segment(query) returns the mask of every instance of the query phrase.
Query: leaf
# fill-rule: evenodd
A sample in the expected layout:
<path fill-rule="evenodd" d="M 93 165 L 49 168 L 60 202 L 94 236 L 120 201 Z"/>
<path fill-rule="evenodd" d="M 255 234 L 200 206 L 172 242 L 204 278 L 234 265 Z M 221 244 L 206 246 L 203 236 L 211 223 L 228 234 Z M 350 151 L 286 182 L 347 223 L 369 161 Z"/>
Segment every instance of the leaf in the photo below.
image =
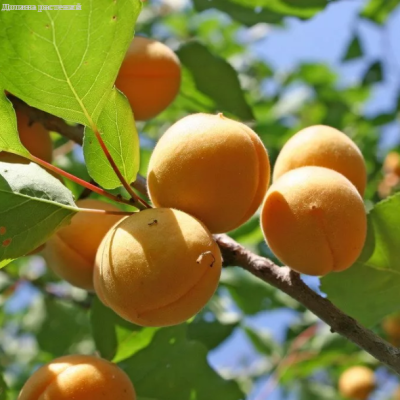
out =
<path fill-rule="evenodd" d="M 151 341 L 155 333 L 159 328 L 144 328 L 130 323 L 124 320 L 116 314 L 109 308 L 105 307 L 98 298 L 95 298 L 92 305 L 91 316 L 91 322 L 93 335 L 97 349 L 100 352 L 101 356 L 114 362 L 119 362 L 133 355 L 151 343 Z"/>
<path fill-rule="evenodd" d="M 0 373 L 0 400 L 6 400 L 7 398 L 7 392 L 8 388 L 3 376 L 3 371 L 1 368 Z"/>
<path fill-rule="evenodd" d="M 248 273 L 239 269 L 231 269 L 227 270 L 224 270 L 221 279 L 221 284 L 227 288 L 230 294 L 237 305 L 245 314 L 252 315 L 262 311 L 283 307 L 298 308 L 298 303 L 297 303 L 286 295 L 259 279 Z"/>
<path fill-rule="evenodd" d="M 197 89 L 213 99 L 220 111 L 225 111 L 231 113 L 244 120 L 250 120 L 254 118 L 252 111 L 247 103 L 238 78 L 237 73 L 232 66 L 223 59 L 213 54 L 203 45 L 198 42 L 192 41 L 180 47 L 177 53 L 183 65 L 188 68 L 193 76 Z"/>
<path fill-rule="evenodd" d="M 294 16 L 305 19 L 313 17 L 317 13 L 321 11 L 325 8 L 328 3 L 328 0 L 231 0 L 238 4 L 244 4 L 248 7 L 256 8 L 257 7 L 266 8 L 270 10 L 285 16 Z"/>
<path fill-rule="evenodd" d="M 267 356 L 275 355 L 279 355 L 281 353 L 281 349 L 279 345 L 273 339 L 271 334 L 266 331 L 256 330 L 250 327 L 244 327 L 244 331 L 247 335 L 251 341 L 253 345 L 258 352 Z"/>
<path fill-rule="evenodd" d="M 329 274 L 321 280 L 321 289 L 335 305 L 365 325 L 372 326 L 378 323 L 386 316 L 400 310 L 400 265 L 398 261 L 400 256 L 400 248 L 397 241 L 400 236 L 400 217 L 398 211 L 400 207 L 400 193 L 379 203 L 370 211 L 368 218 L 368 234 L 365 246 L 362 254 L 358 261 L 350 268 L 344 272 Z"/>
<path fill-rule="evenodd" d="M 115 87 L 111 92 L 97 122 L 98 129 L 106 146 L 124 178 L 129 183 L 135 181 L 139 168 L 140 151 L 139 140 L 131 107 L 126 97 L 118 90 Z M 85 159 L 90 176 L 105 189 L 113 189 L 121 186 L 120 180 L 115 173 L 105 155 L 94 133 L 90 128 L 86 128 L 85 133 L 83 147 Z"/>
<path fill-rule="evenodd" d="M 195 8 L 199 12 L 214 8 L 228 14 L 233 19 L 247 26 L 251 26 L 261 22 L 273 24 L 279 23 L 283 20 L 284 16 L 269 10 L 263 9 L 257 12 L 254 7 L 249 7 L 245 4 L 237 4 L 231 1 L 223 0 L 193 0 Z"/>
<path fill-rule="evenodd" d="M 1 266 L 14 259 L 25 255 L 42 244 L 58 229 L 68 224 L 73 215 L 78 211 L 69 190 L 56 179 L 34 163 L 26 164 L 13 164 L 0 162 L 0 258 Z"/>
<path fill-rule="evenodd" d="M 82 10 L 32 12 L 0 12 L 0 40 L 2 47 L 0 54 L 0 80 L 3 84 L 4 88 L 30 105 L 65 119 L 91 126 L 95 123 L 110 92 L 127 49 L 132 39 L 135 22 L 141 9 L 141 0 L 81 0 Z M 41 0 L 10 0 L 9 5 L 37 5 L 42 4 Z M 69 0 L 59 0 L 57 4 L 64 5 L 70 4 Z"/>
<path fill-rule="evenodd" d="M 345 54 L 342 59 L 342 61 L 346 61 L 353 60 L 359 58 L 363 56 L 363 50 L 361 46 L 361 42 L 359 37 L 356 34 L 352 39 L 349 45 Z"/>
<path fill-rule="evenodd" d="M 0 151 L 4 151 L 11 152 L 23 156 L 29 156 L 29 152 L 22 144 L 19 138 L 17 127 L 16 117 L 14 109 L 11 102 L 7 98 L 4 94 L 4 92 L 0 91 Z"/>
<path fill-rule="evenodd" d="M 287 16 L 293 16 L 305 19 L 313 17 L 317 13 L 323 10 L 327 3 L 326 0 L 236 0 L 194 0 L 194 4 L 197 11 L 203 11 L 212 8 L 214 8 L 226 13 L 232 18 L 245 25 L 250 26 L 260 23 L 270 23 L 274 24 L 279 23 Z"/>
<path fill-rule="evenodd" d="M 90 337 L 90 331 L 86 312 L 70 302 L 56 300 L 51 298 L 46 300 L 45 304 L 46 312 L 46 317 L 37 334 L 37 340 L 41 349 L 49 353 L 54 357 L 58 357 L 70 353 L 74 348 L 80 342 Z"/>
<path fill-rule="evenodd" d="M 227 381 L 220 377 L 207 363 L 207 349 L 200 343 L 187 340 L 186 335 L 187 324 L 183 324 L 158 330 L 150 345 L 140 351 L 130 358 L 124 361 L 121 365 L 124 370 L 131 378 L 139 396 L 147 397 L 165 400 L 187 400 L 191 399 L 202 400 L 218 399 L 229 400 L 245 399 L 245 396 L 234 381 Z"/>
<path fill-rule="evenodd" d="M 377 62 L 372 63 L 369 67 L 364 74 L 362 82 L 363 85 L 369 85 L 382 81 L 383 77 L 383 72 L 382 65 L 380 61 L 375 61 Z"/>
<path fill-rule="evenodd" d="M 365 18 L 369 19 L 374 22 L 378 24 L 384 24 L 389 16 L 396 7 L 400 4 L 400 0 L 369 0 L 369 1 L 362 10 L 360 15 Z"/>
<path fill-rule="evenodd" d="M 327 65 L 323 64 L 302 64 L 299 69 L 297 75 L 303 80 L 309 84 L 315 86 L 328 86 L 334 84 L 336 80 L 336 75 Z"/>
<path fill-rule="evenodd" d="M 239 324 L 237 321 L 228 323 L 223 323 L 217 320 L 210 321 L 206 321 L 202 316 L 202 314 L 199 314 L 194 321 L 189 324 L 187 332 L 188 339 L 193 340 L 200 342 L 206 346 L 208 350 L 214 349 L 218 346 L 230 336 Z"/>

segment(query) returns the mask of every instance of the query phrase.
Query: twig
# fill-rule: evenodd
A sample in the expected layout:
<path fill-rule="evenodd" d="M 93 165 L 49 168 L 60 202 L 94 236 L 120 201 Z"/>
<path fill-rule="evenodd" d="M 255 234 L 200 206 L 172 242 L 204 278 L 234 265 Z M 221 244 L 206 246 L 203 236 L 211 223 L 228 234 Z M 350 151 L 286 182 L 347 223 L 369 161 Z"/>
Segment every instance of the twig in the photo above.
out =
<path fill-rule="evenodd" d="M 11 95 L 7 96 L 13 104 L 15 109 L 27 114 L 31 122 L 40 122 L 46 129 L 59 133 L 65 137 L 80 145 L 84 144 L 83 143 L 84 127 L 81 125 L 70 125 L 60 118 L 43 111 L 30 106 L 21 100 Z M 131 188 L 124 185 L 125 188 L 131 196 L 133 200 L 128 204 L 138 208 L 139 209 L 143 209 L 151 207 L 146 202 L 135 194 Z M 120 179 L 122 183 L 126 183 L 115 163 L 108 152 L 109 151 L 105 151 L 105 155 L 112 165 L 113 169 Z M 100 137 L 99 142 L 104 151 L 105 145 L 98 132 L 95 132 L 96 136 Z M 135 183 L 131 185 L 135 188 Z"/>
<path fill-rule="evenodd" d="M 301 280 L 300 275 L 286 267 L 279 267 L 270 260 L 252 253 L 225 234 L 214 236 L 222 252 L 225 266 L 237 266 L 243 268 L 267 283 L 279 289 L 303 305 L 331 327 L 331 332 L 336 332 L 373 356 L 378 360 L 392 369 L 400 376 L 400 349 L 393 346 L 362 325 L 357 321 L 340 310 L 329 301 L 312 290 Z M 75 136 L 77 144 L 82 142 L 82 131 L 80 127 L 74 127 L 72 133 L 71 128 L 61 120 L 56 122 L 57 128 L 53 127 L 54 130 L 71 139 Z M 135 186 L 141 193 L 147 195 L 145 178 L 140 177 Z M 40 115 L 39 121 L 47 123 L 42 111 L 37 111 Z M 48 114 L 50 119 L 55 118 Z M 37 113 L 33 112 L 32 118 Z"/>
<path fill-rule="evenodd" d="M 280 267 L 274 264 L 272 261 L 252 253 L 225 234 L 214 236 L 222 252 L 225 266 L 239 266 L 266 282 L 279 289 L 303 305 L 331 327 L 331 331 L 339 334 L 346 338 L 373 356 L 382 363 L 393 369 L 396 373 L 400 375 L 400 349 L 393 346 L 362 325 L 357 321 L 340 310 L 329 301 L 318 294 L 308 287 L 302 280 L 299 274 L 286 267 Z"/>

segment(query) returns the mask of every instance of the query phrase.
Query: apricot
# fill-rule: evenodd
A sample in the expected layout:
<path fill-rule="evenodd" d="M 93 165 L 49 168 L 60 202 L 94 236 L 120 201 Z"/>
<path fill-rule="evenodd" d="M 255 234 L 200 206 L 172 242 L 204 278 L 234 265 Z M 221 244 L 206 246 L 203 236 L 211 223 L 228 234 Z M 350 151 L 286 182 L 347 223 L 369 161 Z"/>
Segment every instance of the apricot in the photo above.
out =
<path fill-rule="evenodd" d="M 344 371 L 340 377 L 339 382 L 339 390 L 342 396 L 346 398 L 357 400 L 366 400 L 374 389 L 375 385 L 375 381 L 374 372 L 370 369 L 366 367 L 362 366 L 354 366 Z"/>
<path fill-rule="evenodd" d="M 95 289 L 101 301 L 126 320 L 142 326 L 166 326 L 182 323 L 201 310 L 216 290 L 220 276 L 222 260 L 219 248 L 206 228 L 201 222 L 186 213 L 171 209 L 159 208 L 145 210 L 128 217 L 112 228 L 100 245 L 96 258 L 94 278 Z"/>
<path fill-rule="evenodd" d="M 188 213 L 199 219 L 214 233 L 227 232 L 240 226 L 252 216 L 260 205 L 266 192 L 269 182 L 270 170 L 268 154 L 257 134 L 245 125 L 225 117 L 221 114 L 213 115 L 199 113 L 187 116 L 176 123 L 164 134 L 157 144 L 150 159 L 148 174 L 148 186 L 150 198 L 156 207 L 169 207 L 178 209 Z"/>
<path fill-rule="evenodd" d="M 345 134 L 334 128 L 322 125 L 316 125 L 303 129 L 293 136 L 283 147 L 277 159 L 274 167 L 273 178 L 274 181 L 287 172 L 293 169 L 305 166 L 318 166 L 332 169 L 340 173 L 350 180 L 356 187 L 362 197 L 365 190 L 367 179 L 365 162 L 361 152 L 354 142 Z"/>
<path fill-rule="evenodd" d="M 30 124 L 29 118 L 26 114 L 16 111 L 18 133 L 22 143 L 32 155 L 50 163 L 52 162 L 52 154 L 53 150 L 52 141 L 49 133 L 41 124 L 37 123 Z M 29 163 L 30 161 L 17 155 L 5 152 L 0 152 L 0 161 L 6 162 L 25 163 Z"/>
<path fill-rule="evenodd" d="M 172 103 L 178 93 L 180 88 L 181 70 L 179 59 L 173 51 L 161 42 L 143 37 L 136 37 L 135 36 L 122 64 L 115 84 L 127 97 L 131 105 L 134 115 L 136 121 L 143 121 L 155 117 Z"/>
<path fill-rule="evenodd" d="M 392 173 L 396 175 L 398 177 L 400 177 L 400 154 L 394 151 L 390 152 L 389 152 L 385 158 L 383 166 L 384 171 L 387 173 Z"/>
<path fill-rule="evenodd" d="M 102 240 L 112 226 L 116 224 L 122 217 L 117 215 L 107 215 L 79 212 L 74 216 L 70 225 L 60 230 L 48 240 L 43 253 L 49 268 L 59 276 L 73 285 L 90 291 L 94 291 L 93 282 L 93 271 L 95 258 L 97 250 Z M 78 207 L 83 208 L 100 209 L 110 211 L 118 211 L 117 207 L 99 200 L 87 199 L 76 201 Z"/>
<path fill-rule="evenodd" d="M 392 315 L 387 317 L 383 320 L 382 327 L 384 331 L 390 339 L 394 340 L 396 343 L 400 342 L 400 315 Z"/>
<path fill-rule="evenodd" d="M 324 275 L 332 271 L 342 271 L 350 267 L 356 260 L 360 254 L 366 237 L 367 224 L 363 201 L 355 186 L 344 176 L 333 170 L 321 167 L 302 167 L 290 171 L 277 180 L 268 191 L 263 205 L 261 217 L 261 226 L 267 242 L 274 254 L 283 262 L 296 271 L 310 275 Z"/>
<path fill-rule="evenodd" d="M 134 388 L 129 378 L 126 373 L 114 364 L 103 359 L 92 356 L 82 355 L 71 355 L 58 358 L 38 369 L 26 382 L 19 395 L 18 400 L 113 400 L 136 400 L 136 396 Z"/>

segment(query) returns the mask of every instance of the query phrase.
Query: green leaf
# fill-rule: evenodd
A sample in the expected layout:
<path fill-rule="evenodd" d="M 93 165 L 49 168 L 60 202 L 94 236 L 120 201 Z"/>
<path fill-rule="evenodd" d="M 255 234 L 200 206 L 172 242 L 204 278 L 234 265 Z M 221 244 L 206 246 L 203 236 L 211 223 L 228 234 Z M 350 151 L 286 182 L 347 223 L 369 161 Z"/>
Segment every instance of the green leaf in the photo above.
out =
<path fill-rule="evenodd" d="M 50 298 L 45 301 L 46 316 L 42 325 L 37 333 L 37 340 L 41 349 L 49 353 L 54 357 L 58 357 L 74 351 L 74 347 L 84 340 L 87 340 L 90 336 L 90 328 L 87 317 L 87 312 L 70 302 L 63 301 Z"/>
<path fill-rule="evenodd" d="M 154 335 L 159 328 L 144 328 L 130 323 L 124 320 L 116 314 L 109 308 L 105 307 L 98 298 L 95 298 L 92 305 L 91 314 L 91 323 L 93 335 L 97 349 L 100 352 L 101 356 L 114 362 L 119 362 L 133 355 L 150 344 Z"/>
<path fill-rule="evenodd" d="M 238 4 L 242 4 L 252 8 L 260 7 L 265 8 L 285 16 L 295 16 L 301 18 L 311 18 L 317 13 L 321 11 L 325 8 L 328 3 L 328 0 L 230 0 Z"/>
<path fill-rule="evenodd" d="M 256 350 L 260 353 L 269 356 L 274 355 L 278 355 L 282 353 L 279 345 L 273 340 L 272 335 L 268 332 L 254 329 L 247 326 L 243 328 L 245 332 L 251 341 Z"/>
<path fill-rule="evenodd" d="M 227 288 L 230 294 L 237 305 L 245 314 L 252 315 L 262 311 L 283 307 L 298 308 L 298 303 L 297 303 L 289 297 L 266 283 L 243 270 L 233 268 L 228 270 L 224 270 L 221 279 L 221 284 Z"/>
<path fill-rule="evenodd" d="M 0 91 L 0 151 L 4 151 L 11 152 L 23 156 L 29 156 L 29 152 L 22 144 L 19 138 L 15 113 L 14 109 L 11 102 L 7 98 L 4 94 L 4 92 Z"/>
<path fill-rule="evenodd" d="M 356 34 L 352 39 L 349 45 L 345 54 L 342 59 L 342 61 L 347 61 L 359 58 L 363 56 L 363 50 L 361 46 L 361 42 L 359 37 Z"/>
<path fill-rule="evenodd" d="M 68 120 L 91 126 L 95 123 L 110 92 L 127 49 L 132 39 L 135 22 L 141 9 L 141 0 L 81 0 L 82 10 L 41 11 L 0 12 L 0 40 L 2 47 L 0 54 L 0 80 L 6 90 L 33 106 Z M 42 5 L 41 0 L 10 0 L 9 5 Z M 58 0 L 58 5 L 70 5 L 70 0 Z"/>
<path fill-rule="evenodd" d="M 296 75 L 309 84 L 313 86 L 328 86 L 334 84 L 336 80 L 336 75 L 327 65 L 323 64 L 302 64 L 299 69 Z"/>
<path fill-rule="evenodd" d="M 189 324 L 188 328 L 187 335 L 190 340 L 194 340 L 200 342 L 206 346 L 208 350 L 214 349 L 215 348 L 228 338 L 239 324 L 237 321 L 227 323 L 223 323 L 217 320 L 207 321 L 204 319 L 202 314 L 199 314 L 192 323 Z"/>
<path fill-rule="evenodd" d="M 58 229 L 68 224 L 73 215 L 78 212 L 70 191 L 55 178 L 34 163 L 26 164 L 13 164 L 0 162 L 0 262 L 17 258 L 25 255 L 42 244 Z"/>
<path fill-rule="evenodd" d="M 213 8 L 226 13 L 233 19 L 247 26 L 251 26 L 261 22 L 273 24 L 279 23 L 283 20 L 284 16 L 276 13 L 267 9 L 263 9 L 258 12 L 257 13 L 254 7 L 249 7 L 245 4 L 237 4 L 231 1 L 223 0 L 192 0 L 197 11 L 201 12 Z"/>
<path fill-rule="evenodd" d="M 370 20 L 378 24 L 384 24 L 391 13 L 400 3 L 400 0 L 370 0 L 365 6 L 361 12 L 361 16 Z"/>
<path fill-rule="evenodd" d="M 370 212 L 368 218 L 368 235 L 363 252 L 359 260 L 350 268 L 343 272 L 330 274 L 322 279 L 321 289 L 335 305 L 365 325 L 371 326 L 380 322 L 385 316 L 400 310 L 400 266 L 399 262 L 400 252 L 398 241 L 400 234 L 400 216 L 398 212 L 400 208 L 400 193 L 377 204 Z"/>
<path fill-rule="evenodd" d="M 237 73 L 232 66 L 223 59 L 213 54 L 203 45 L 198 42 L 193 41 L 181 46 L 177 53 L 183 65 L 188 68 L 193 76 L 197 89 L 199 90 L 214 100 L 219 110 L 231 113 L 244 120 L 249 120 L 253 119 L 253 114 L 251 109 L 247 103 L 243 92 L 241 88 Z"/>
<path fill-rule="evenodd" d="M 8 388 L 6 383 L 3 377 L 3 372 L 4 371 L 0 370 L 0 400 L 6 400 L 7 398 L 7 392 Z"/>
<path fill-rule="evenodd" d="M 132 111 L 128 100 L 120 91 L 114 88 L 111 92 L 97 122 L 97 126 L 101 136 L 114 161 L 125 179 L 129 183 L 135 181 L 139 168 L 140 151 L 139 140 Z M 121 186 L 121 182 L 115 173 L 105 155 L 94 133 L 90 128 L 86 128 L 83 147 L 85 159 L 90 176 L 105 189 L 113 189 Z"/>
<path fill-rule="evenodd" d="M 207 349 L 200 343 L 187 340 L 186 336 L 187 324 L 161 329 L 157 331 L 150 345 L 137 353 L 132 357 L 126 360 L 121 364 L 124 370 L 131 378 L 139 396 L 147 397 L 165 400 L 208 400 L 213 399 L 234 400 L 245 399 L 244 395 L 235 381 L 227 381 L 220 377 L 207 363 Z"/>
<path fill-rule="evenodd" d="M 317 13 L 323 10 L 327 4 L 326 0 L 236 0 L 194 0 L 194 4 L 197 11 L 203 11 L 212 8 L 214 8 L 226 13 L 235 20 L 245 25 L 250 26 L 260 23 L 270 23 L 274 24 L 279 23 L 287 16 L 293 16 L 305 19 L 313 17 Z"/>
<path fill-rule="evenodd" d="M 383 70 L 382 65 L 380 61 L 375 61 L 377 62 L 372 63 L 369 67 L 364 74 L 362 82 L 363 85 L 369 85 L 382 81 L 383 77 Z"/>
<path fill-rule="evenodd" d="M 380 114 L 376 116 L 369 120 L 372 124 L 374 126 L 379 126 L 387 124 L 393 122 L 397 117 L 397 113 L 395 112 L 391 113 L 386 113 Z"/>

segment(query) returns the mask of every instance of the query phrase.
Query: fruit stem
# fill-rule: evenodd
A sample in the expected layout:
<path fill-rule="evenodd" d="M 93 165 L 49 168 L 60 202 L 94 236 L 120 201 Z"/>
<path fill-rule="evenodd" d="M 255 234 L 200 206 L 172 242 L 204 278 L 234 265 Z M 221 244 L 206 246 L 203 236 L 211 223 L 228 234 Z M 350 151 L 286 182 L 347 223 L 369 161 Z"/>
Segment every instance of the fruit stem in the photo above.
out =
<path fill-rule="evenodd" d="M 29 155 L 31 156 L 27 158 L 36 163 L 42 166 L 46 169 L 50 170 L 70 180 L 75 182 L 80 185 L 98 194 L 106 197 L 114 201 L 132 206 L 134 206 L 131 201 L 122 198 L 111 194 L 102 189 L 83 180 L 55 166 L 33 155 Z"/>
<path fill-rule="evenodd" d="M 98 130 L 93 128 L 94 133 L 105 155 L 114 171 L 121 183 L 129 194 L 135 204 L 134 204 L 138 209 L 142 210 L 148 208 L 152 207 L 148 204 L 137 195 L 129 184 L 125 179 L 119 169 L 112 157 Z"/>

